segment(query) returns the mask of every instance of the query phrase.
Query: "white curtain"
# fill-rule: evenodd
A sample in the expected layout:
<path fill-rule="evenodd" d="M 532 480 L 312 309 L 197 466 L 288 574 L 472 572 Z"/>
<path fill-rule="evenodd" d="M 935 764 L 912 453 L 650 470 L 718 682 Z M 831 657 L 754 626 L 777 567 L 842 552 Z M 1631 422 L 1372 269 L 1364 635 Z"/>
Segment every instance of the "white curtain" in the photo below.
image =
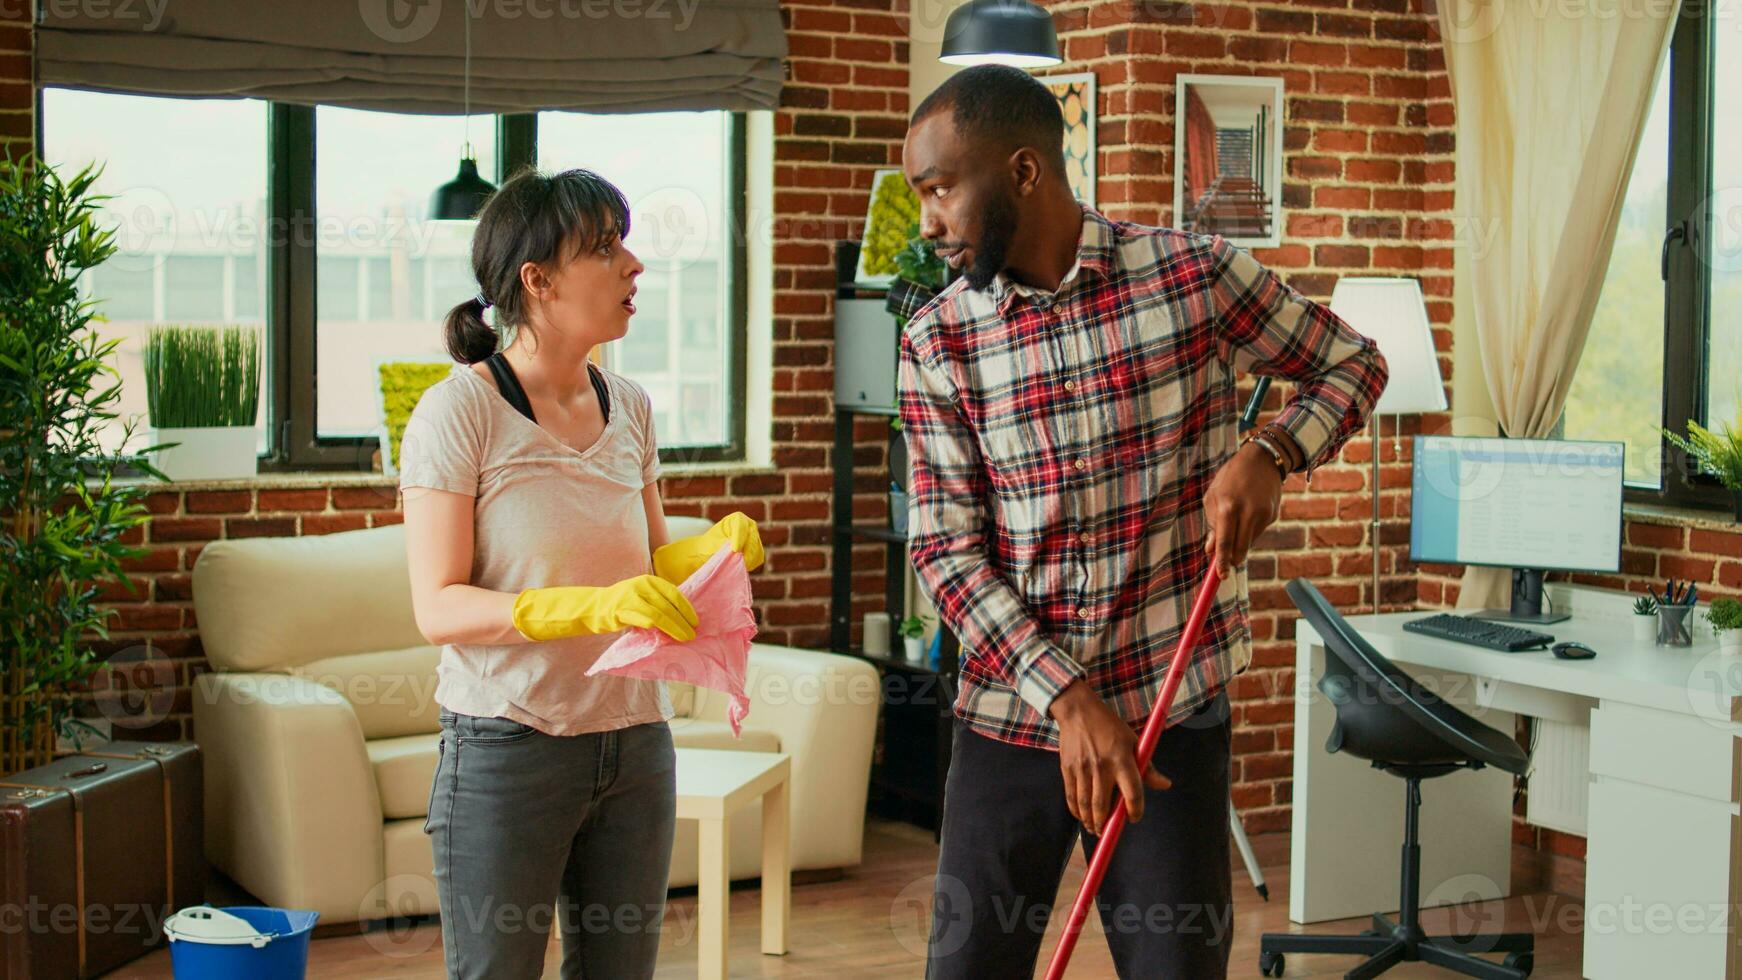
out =
<path fill-rule="evenodd" d="M 1473 322 L 1482 371 L 1500 430 L 1511 438 L 1539 438 L 1548 435 L 1559 417 L 1581 356 L 1608 265 L 1629 176 L 1680 4 L 1617 3 L 1603 4 L 1506 3 L 1502 0 L 1438 0 L 1438 17 L 1456 112 L 1456 216 L 1471 309 L 1457 314 Z M 1471 566 L 1465 572 L 1457 607 L 1506 606 L 1510 581 L 1506 570 Z M 1453 404 L 1457 415 L 1480 411 Z"/>

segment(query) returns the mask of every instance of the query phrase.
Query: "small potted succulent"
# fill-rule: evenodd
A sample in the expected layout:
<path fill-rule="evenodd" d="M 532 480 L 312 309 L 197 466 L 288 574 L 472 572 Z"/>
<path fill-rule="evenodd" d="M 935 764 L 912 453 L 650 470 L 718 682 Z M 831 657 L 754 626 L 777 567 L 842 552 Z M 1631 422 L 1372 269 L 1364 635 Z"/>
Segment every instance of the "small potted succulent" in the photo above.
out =
<path fill-rule="evenodd" d="M 1712 431 L 1690 419 L 1687 423 L 1687 434 L 1683 436 L 1667 429 L 1663 430 L 1666 440 L 1686 454 L 1700 472 L 1714 477 L 1732 494 L 1734 502 L 1734 516 L 1737 522 L 1742 523 L 1742 413 L 1739 413 L 1736 427 L 1724 422 L 1719 431 Z"/>
<path fill-rule="evenodd" d="M 1641 643 L 1650 643 L 1655 640 L 1657 624 L 1656 616 L 1658 605 L 1654 597 L 1647 595 L 1636 597 L 1633 607 L 1634 638 Z"/>
<path fill-rule="evenodd" d="M 899 631 L 904 639 L 906 659 L 912 663 L 922 663 L 924 659 L 923 645 L 925 634 L 932 617 L 928 616 L 908 616 L 901 624 Z"/>
<path fill-rule="evenodd" d="M 1729 654 L 1742 654 L 1742 601 L 1726 597 L 1713 600 L 1708 608 L 1707 617 L 1708 623 L 1717 635 L 1721 652 Z"/>

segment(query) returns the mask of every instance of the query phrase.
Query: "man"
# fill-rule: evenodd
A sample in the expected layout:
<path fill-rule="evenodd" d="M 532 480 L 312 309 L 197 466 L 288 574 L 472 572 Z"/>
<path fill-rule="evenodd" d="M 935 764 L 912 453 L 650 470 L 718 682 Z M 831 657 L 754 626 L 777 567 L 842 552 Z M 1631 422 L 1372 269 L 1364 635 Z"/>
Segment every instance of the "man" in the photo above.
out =
<path fill-rule="evenodd" d="M 911 459 L 911 555 L 921 583 L 964 647 L 926 976 L 933 978 L 1031 977 L 1060 877 L 1080 834 L 1087 852 L 1121 797 L 1131 819 L 1100 892 L 1100 914 L 1121 976 L 1201 979 L 1226 976 L 1232 912 L 1227 827 L 1230 728 L 1224 684 L 1251 659 L 1243 562 L 1253 539 L 1277 517 L 1284 474 L 1324 463 L 1363 425 L 1388 376 L 1375 345 L 1219 238 L 1112 221 L 1074 200 L 1063 171 L 1061 115 L 1049 90 L 1018 69 L 985 65 L 957 73 L 915 109 L 904 146 L 904 174 L 921 201 L 921 232 L 962 277 L 916 313 L 900 340 L 900 411 Z M 1149 772 L 1138 772 L 1134 749 L 1210 560 L 1226 574 Z M 1298 388 L 1274 420 L 1237 446 L 1235 373 L 1242 370 L 1296 380 Z"/>

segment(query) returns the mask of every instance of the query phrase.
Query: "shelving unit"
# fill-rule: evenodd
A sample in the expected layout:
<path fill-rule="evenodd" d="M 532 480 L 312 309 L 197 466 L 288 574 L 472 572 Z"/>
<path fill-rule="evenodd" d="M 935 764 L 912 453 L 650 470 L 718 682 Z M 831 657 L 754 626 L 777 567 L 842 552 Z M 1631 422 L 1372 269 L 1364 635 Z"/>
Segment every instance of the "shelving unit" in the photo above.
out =
<path fill-rule="evenodd" d="M 835 412 L 830 623 L 830 647 L 836 652 L 859 657 L 876 666 L 882 675 L 882 708 L 872 774 L 869 806 L 873 812 L 937 830 L 941 828 L 943 793 L 950 757 L 958 643 L 947 627 L 939 626 L 941 671 L 908 661 L 899 654 L 902 639 L 892 628 L 892 656 L 868 654 L 852 645 L 854 544 L 875 540 L 885 545 L 885 610 L 896 627 L 906 617 L 907 538 L 889 526 L 854 521 L 853 504 L 855 485 L 855 422 L 860 416 L 897 417 L 894 407 L 844 404 L 838 395 Z M 837 298 L 848 299 L 858 296 L 850 281 L 857 250 L 842 250 L 836 255 L 841 284 Z M 893 374 L 886 374 L 890 388 L 888 401 L 893 405 Z M 885 487 L 891 482 L 885 470 L 879 485 Z"/>
<path fill-rule="evenodd" d="M 870 806 L 874 812 L 937 830 L 941 827 L 943 791 L 949 765 L 958 642 L 951 632 L 941 625 L 940 658 L 945 668 L 940 671 L 893 655 L 871 655 L 852 645 L 854 544 L 858 541 L 881 541 L 885 546 L 885 608 L 895 626 L 905 617 L 906 537 L 889 527 L 852 522 L 854 481 L 854 421 L 860 415 L 894 416 L 894 412 L 837 407 L 835 416 L 831 647 L 836 652 L 862 657 L 882 672 L 882 706 L 878 743 L 872 775 Z M 899 636 L 892 636 L 892 648 L 901 641 Z"/>

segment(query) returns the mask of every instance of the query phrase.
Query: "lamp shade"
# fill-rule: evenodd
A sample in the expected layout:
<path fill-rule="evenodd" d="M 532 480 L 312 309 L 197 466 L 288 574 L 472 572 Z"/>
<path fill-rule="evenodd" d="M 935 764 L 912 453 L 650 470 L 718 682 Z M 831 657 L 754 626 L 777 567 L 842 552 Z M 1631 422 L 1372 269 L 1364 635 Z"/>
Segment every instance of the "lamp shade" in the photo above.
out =
<path fill-rule="evenodd" d="M 961 66 L 1001 64 L 1024 68 L 1046 67 L 1061 63 L 1055 27 L 1049 14 L 1028 0 L 972 0 L 952 12 L 946 22 L 940 57 L 943 63 Z"/>
<path fill-rule="evenodd" d="M 480 177 L 475 159 L 466 157 L 461 160 L 458 172 L 454 179 L 441 185 L 431 194 L 431 220 L 448 220 L 461 221 L 475 219 L 496 187 Z"/>
<path fill-rule="evenodd" d="M 1359 333 L 1374 340 L 1387 363 L 1390 378 L 1373 412 L 1383 414 L 1407 414 L 1444 411 L 1448 408 L 1436 350 L 1419 284 L 1415 279 L 1386 277 L 1345 277 L 1336 282 L 1329 308 Z"/>

